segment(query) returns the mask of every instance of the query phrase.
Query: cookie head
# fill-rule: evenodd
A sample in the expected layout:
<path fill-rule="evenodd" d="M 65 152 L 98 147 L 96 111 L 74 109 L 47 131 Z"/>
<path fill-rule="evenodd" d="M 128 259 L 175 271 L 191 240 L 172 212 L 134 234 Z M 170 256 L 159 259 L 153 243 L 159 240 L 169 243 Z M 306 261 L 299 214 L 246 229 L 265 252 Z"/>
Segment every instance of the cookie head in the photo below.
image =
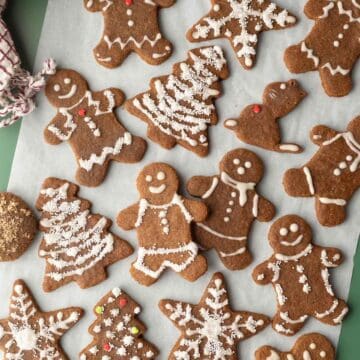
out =
<path fill-rule="evenodd" d="M 298 216 L 294 215 L 288 215 L 281 218 L 274 222 L 270 229 L 269 234 L 269 241 L 272 248 L 274 249 L 275 253 L 278 253 L 289 256 L 295 255 L 299 253 L 305 249 L 311 242 L 312 238 L 312 231 L 310 227 L 305 220 Z"/>
<path fill-rule="evenodd" d="M 88 89 L 88 86 L 86 81 L 80 74 L 75 71 L 71 70 L 60 70 L 53 75 L 48 78 L 47 84 L 45 89 L 45 93 L 48 99 L 53 106 L 59 108 L 67 108 L 73 106 L 79 102 L 85 94 Z"/>
<path fill-rule="evenodd" d="M 228 152 L 223 158 L 220 163 L 220 171 L 224 172 L 228 175 L 233 179 L 240 182 L 250 182 L 257 183 L 261 180 L 263 173 L 263 164 L 259 157 L 254 153 L 248 150 L 242 149 L 235 149 L 235 150 Z"/>
<path fill-rule="evenodd" d="M 327 338 L 320 334 L 316 333 L 311 333 L 301 336 L 297 341 L 294 347 L 294 354 L 296 358 L 302 359 L 325 360 L 335 360 L 335 353 L 334 348 Z"/>
<path fill-rule="evenodd" d="M 161 205 L 169 203 L 173 198 L 179 187 L 179 181 L 175 170 L 167 164 L 161 163 L 154 163 L 145 167 L 138 176 L 137 181 L 137 187 L 142 199 L 146 199 L 151 203 L 157 205 Z"/>

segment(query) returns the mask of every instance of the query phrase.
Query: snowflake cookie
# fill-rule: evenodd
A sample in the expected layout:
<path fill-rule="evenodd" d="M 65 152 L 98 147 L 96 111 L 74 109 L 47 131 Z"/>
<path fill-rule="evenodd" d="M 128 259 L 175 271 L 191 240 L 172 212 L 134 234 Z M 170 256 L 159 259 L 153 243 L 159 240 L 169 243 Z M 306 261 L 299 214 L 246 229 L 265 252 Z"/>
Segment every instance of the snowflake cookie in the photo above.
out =
<path fill-rule="evenodd" d="M 68 358 L 64 353 L 59 344 L 60 338 L 79 321 L 84 311 L 80 308 L 71 307 L 56 311 L 45 312 L 41 312 L 26 285 L 22 280 L 17 280 L 14 284 L 10 304 L 10 313 L 8 318 L 0 320 L 0 348 L 4 353 L 4 359 L 15 360 L 67 360 Z"/>
<path fill-rule="evenodd" d="M 158 351 L 155 346 L 144 339 L 143 335 L 146 331 L 146 327 L 138 318 L 141 311 L 140 307 L 135 301 L 119 288 L 114 288 L 98 302 L 94 308 L 94 312 L 97 318 L 89 328 L 89 332 L 95 339 L 80 353 L 80 360 L 114 360 L 118 359 L 127 360 L 151 360 L 156 358 Z"/>
<path fill-rule="evenodd" d="M 283 335 L 292 336 L 302 329 L 307 319 L 311 316 L 328 325 L 340 325 L 348 310 L 345 301 L 336 297 L 329 279 L 330 275 L 328 269 L 337 267 L 342 263 L 343 257 L 339 249 L 323 247 L 312 244 L 312 231 L 309 225 L 301 217 L 294 215 L 287 215 L 274 222 L 269 231 L 269 241 L 274 253 L 271 257 L 254 269 L 253 274 L 254 281 L 260 285 L 272 284 L 277 296 L 278 309 L 272 321 L 272 325 L 275 330 Z"/>
<path fill-rule="evenodd" d="M 360 4 L 358 0 L 308 0 L 305 7 L 305 13 L 307 17 L 315 21 L 314 27 L 305 39 L 298 44 L 290 47 L 286 50 L 284 58 L 286 66 L 293 73 L 301 73 L 318 70 L 324 89 L 328 95 L 338 97 L 347 95 L 352 89 L 351 73 L 360 55 Z"/>
<path fill-rule="evenodd" d="M 198 305 L 193 305 L 188 303 L 171 300 L 161 300 L 159 306 L 161 310 L 173 323 L 182 333 L 176 344 L 169 355 L 169 359 L 174 360 L 210 359 L 215 360 L 234 360 L 238 359 L 237 350 L 238 342 L 255 335 L 269 324 L 269 320 L 265 315 L 244 311 L 235 311 L 230 308 L 228 295 L 223 275 L 220 273 L 215 273 L 207 287 Z"/>
<path fill-rule="evenodd" d="M 212 4 L 212 10 L 206 15 L 188 31 L 187 36 L 188 40 L 192 42 L 198 42 L 220 38 L 226 38 L 230 41 L 239 61 L 245 69 L 250 69 L 254 66 L 256 55 L 256 49 L 258 41 L 258 36 L 262 31 L 276 30 L 291 27 L 296 23 L 296 18 L 285 10 L 268 0 L 211 0 Z"/>

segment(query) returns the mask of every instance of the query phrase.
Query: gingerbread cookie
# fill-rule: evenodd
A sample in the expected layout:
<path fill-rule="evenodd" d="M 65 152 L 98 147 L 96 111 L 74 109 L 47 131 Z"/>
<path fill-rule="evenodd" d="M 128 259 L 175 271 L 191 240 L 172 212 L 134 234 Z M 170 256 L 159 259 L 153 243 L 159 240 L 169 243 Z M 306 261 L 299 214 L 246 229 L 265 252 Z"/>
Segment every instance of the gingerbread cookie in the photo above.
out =
<path fill-rule="evenodd" d="M 36 235 L 37 227 L 37 221 L 32 211 L 24 201 L 12 193 L 4 192 L 0 192 L 0 261 L 13 261 L 20 257 L 28 248 Z"/>
<path fill-rule="evenodd" d="M 98 214 L 91 214 L 91 202 L 77 196 L 79 186 L 64 180 L 53 178 L 48 178 L 44 182 L 36 203 L 37 209 L 42 212 L 40 224 L 40 229 L 45 233 L 39 249 L 39 256 L 46 259 L 45 277 L 43 283 L 43 291 L 50 292 L 74 280 L 82 288 L 87 288 L 95 285 L 106 279 L 107 275 L 105 268 L 111 264 L 132 254 L 133 250 L 129 244 L 109 231 L 112 221 Z"/>
<path fill-rule="evenodd" d="M 46 86 L 46 95 L 51 104 L 58 109 L 57 114 L 48 125 L 44 133 L 46 141 L 50 144 L 57 145 L 64 141 L 69 141 L 78 163 L 76 178 L 80 184 L 88 186 L 97 186 L 101 184 L 105 177 L 111 160 L 126 163 L 135 163 L 141 160 L 146 150 L 146 142 L 141 138 L 130 134 L 119 122 L 114 112 L 114 108 L 120 106 L 124 100 L 124 94 L 118 89 L 112 88 L 98 92 L 91 92 L 86 81 L 79 73 L 72 70 L 60 70 L 54 75 L 50 77 Z"/>
<path fill-rule="evenodd" d="M 279 219 L 271 226 L 268 237 L 274 253 L 270 258 L 255 268 L 252 279 L 260 285 L 272 284 L 277 295 L 278 310 L 272 321 L 273 328 L 279 333 L 289 336 L 296 334 L 304 325 L 305 321 L 311 316 L 328 325 L 339 325 L 347 313 L 348 308 L 344 300 L 338 299 L 335 295 L 329 280 L 328 268 L 335 268 L 342 263 L 343 258 L 340 250 L 336 248 L 328 248 L 312 245 L 312 231 L 309 225 L 301 217 L 294 215 L 288 215 Z"/>
<path fill-rule="evenodd" d="M 307 17 L 315 21 L 315 25 L 308 36 L 298 44 L 290 47 L 286 51 L 284 57 L 285 63 L 289 70 L 294 73 L 302 73 L 315 70 L 319 71 L 323 87 L 328 95 L 337 97 L 346 95 L 350 92 L 352 87 L 351 72 L 360 54 L 360 47 L 359 43 L 360 31 L 360 6 L 356 0 L 341 0 L 337 1 L 325 0 L 308 0 L 304 10 Z"/>
<path fill-rule="evenodd" d="M 89 328 L 89 332 L 95 339 L 80 353 L 80 360 L 115 359 L 155 359 L 158 354 L 158 351 L 155 346 L 144 339 L 143 335 L 147 330 L 145 325 L 138 319 L 141 309 L 137 303 L 119 288 L 114 288 L 95 305 L 94 312 L 97 318 Z"/>
<path fill-rule="evenodd" d="M 264 346 L 257 350 L 255 354 L 255 360 L 335 360 L 335 351 L 333 346 L 328 339 L 324 336 L 320 334 L 316 333 L 311 333 L 302 336 L 298 339 L 290 352 L 280 352 L 276 349 L 272 347 L 268 346 Z"/>
<path fill-rule="evenodd" d="M 296 23 L 296 18 L 285 10 L 268 0 L 211 0 L 212 8 L 209 13 L 201 19 L 188 31 L 187 36 L 188 40 L 192 42 L 200 42 L 220 38 L 226 38 L 230 41 L 239 61 L 245 69 L 251 69 L 255 63 L 257 42 L 259 34 L 264 31 L 275 30 L 291 27 Z"/>
<path fill-rule="evenodd" d="M 212 176 L 196 176 L 190 179 L 186 186 L 189 193 L 202 199 L 209 209 L 209 216 L 205 221 L 194 224 L 194 233 L 196 241 L 205 249 L 215 249 L 224 265 L 231 270 L 243 269 L 251 263 L 252 257 L 247 247 L 247 238 L 254 220 L 269 221 L 274 217 L 275 211 L 273 204 L 258 194 L 255 189 L 263 174 L 263 164 L 259 157 L 252 152 L 244 149 L 237 149 L 227 153 L 220 162 L 220 174 Z"/>
<path fill-rule="evenodd" d="M 150 83 L 150 90 L 129 100 L 125 104 L 127 110 L 148 124 L 148 137 L 167 149 L 173 148 L 177 143 L 185 148 L 194 152 L 200 156 L 206 156 L 209 151 L 208 126 L 215 125 L 218 120 L 213 100 L 220 96 L 220 87 L 219 80 L 227 78 L 229 74 L 226 61 L 220 46 L 192 49 L 187 60 L 174 65 L 173 74 L 152 79 Z"/>
<path fill-rule="evenodd" d="M 237 119 L 230 119 L 225 121 L 225 127 L 235 132 L 239 139 L 249 144 L 261 147 L 265 149 L 279 152 L 292 153 L 299 153 L 304 150 L 298 145 L 294 144 L 284 144 L 281 140 L 281 132 L 278 122 L 281 117 L 285 116 L 293 110 L 302 100 L 307 95 L 296 80 L 290 80 L 287 82 L 278 82 L 272 83 L 265 88 L 263 95 L 263 104 L 253 104 L 246 107 Z"/>
<path fill-rule="evenodd" d="M 99 64 L 109 68 L 113 68 L 119 66 L 131 52 L 135 52 L 144 60 L 148 63 L 154 65 L 160 64 L 170 57 L 172 50 L 172 46 L 170 42 L 163 37 L 160 31 L 158 21 L 158 16 L 159 8 L 172 6 L 176 0 L 84 0 L 84 5 L 86 9 L 92 12 L 97 12 L 101 11 L 104 19 L 104 29 L 102 38 L 100 42 L 94 50 L 95 57 Z"/>
<path fill-rule="evenodd" d="M 290 196 L 299 197 L 315 197 L 315 205 L 317 217 L 320 223 L 325 226 L 335 226 L 344 222 L 346 217 L 346 206 L 354 193 L 358 189 L 360 185 L 360 115 L 349 123 L 345 132 L 339 132 L 326 126 L 320 125 L 313 128 L 310 135 L 312 141 L 319 146 L 318 150 L 310 161 L 300 168 L 292 168 L 285 173 L 283 180 L 284 187 L 286 191 Z"/>
<path fill-rule="evenodd" d="M 83 314 L 83 310 L 80 308 L 71 307 L 57 311 L 43 312 L 39 309 L 32 295 L 26 285 L 22 280 L 18 280 L 14 283 L 12 295 L 10 300 L 9 315 L 7 319 L 0 320 L 0 348 L 4 353 L 4 359 L 23 360 L 67 360 L 68 358 L 61 348 L 59 342 L 61 337 L 79 321 Z"/>
<path fill-rule="evenodd" d="M 237 347 L 239 342 L 255 335 L 262 330 L 269 324 L 269 320 L 265 315 L 244 311 L 235 311 L 230 307 L 229 300 L 224 277 L 221 273 L 215 273 L 212 278 L 201 299 L 199 304 L 195 305 L 183 302 L 171 300 L 161 300 L 159 306 L 161 310 L 173 323 L 181 332 L 182 334 L 173 348 L 169 356 L 169 360 L 175 360 L 186 359 L 190 360 L 197 359 L 213 359 L 234 360 L 239 359 L 237 353 Z"/>
<path fill-rule="evenodd" d="M 117 218 L 117 224 L 125 230 L 136 229 L 139 243 L 138 256 L 131 268 L 131 276 L 141 284 L 148 286 L 157 281 L 161 274 L 166 268 L 170 268 L 189 281 L 194 281 L 207 271 L 207 262 L 204 256 L 198 254 L 198 246 L 193 241 L 191 231 L 191 223 L 204 221 L 207 215 L 207 207 L 201 202 L 187 199 L 178 194 L 179 180 L 175 170 L 167 164 L 161 163 L 152 163 L 144 168 L 137 177 L 137 187 L 141 198 L 139 202 L 120 212 Z"/>

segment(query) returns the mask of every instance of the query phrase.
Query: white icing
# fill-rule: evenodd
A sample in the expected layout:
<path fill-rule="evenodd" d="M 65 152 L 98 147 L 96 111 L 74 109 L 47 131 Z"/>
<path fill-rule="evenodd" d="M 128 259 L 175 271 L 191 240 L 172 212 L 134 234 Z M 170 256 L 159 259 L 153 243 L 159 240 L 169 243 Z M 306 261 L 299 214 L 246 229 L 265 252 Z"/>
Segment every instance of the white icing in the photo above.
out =
<path fill-rule="evenodd" d="M 329 15 L 330 10 L 334 8 L 335 7 L 335 3 L 333 2 L 329 2 L 329 4 L 327 4 L 327 5 L 323 7 L 323 14 L 320 16 L 318 17 L 321 19 L 327 18 Z"/>
<path fill-rule="evenodd" d="M 246 240 L 246 236 L 235 237 L 233 236 L 228 236 L 220 233 L 210 228 L 204 224 L 202 223 L 196 223 L 196 225 L 202 228 L 212 234 L 223 239 L 228 240 L 237 241 L 242 242 Z"/>
<path fill-rule="evenodd" d="M 313 195 L 315 194 L 315 190 L 314 187 L 311 173 L 309 168 L 305 166 L 303 169 L 303 170 L 305 174 L 309 189 L 310 194 Z"/>
<path fill-rule="evenodd" d="M 280 228 L 279 233 L 281 236 L 286 236 L 288 233 L 288 229 L 286 228 Z"/>
<path fill-rule="evenodd" d="M 290 225 L 290 231 L 293 232 L 298 232 L 299 228 L 298 224 L 294 223 Z"/>
<path fill-rule="evenodd" d="M 231 257 L 243 254 L 246 250 L 246 247 L 240 247 L 239 249 L 233 252 L 229 252 L 227 253 L 220 251 L 220 256 L 224 258 L 229 257 Z"/>
<path fill-rule="evenodd" d="M 283 84 L 280 84 L 280 88 L 281 90 L 285 90 L 287 87 L 285 83 L 281 83 Z"/>
<path fill-rule="evenodd" d="M 240 165 L 240 159 L 234 159 L 233 162 L 234 165 Z"/>
<path fill-rule="evenodd" d="M 276 253 L 275 255 L 276 259 L 283 261 L 294 261 L 299 259 L 302 257 L 309 255 L 312 251 L 313 247 L 312 244 L 309 244 L 304 250 L 299 253 L 295 255 L 290 256 L 279 253 Z"/>
<path fill-rule="evenodd" d="M 275 286 L 274 287 L 277 294 L 277 297 L 279 305 L 284 305 L 286 303 L 287 297 L 284 295 L 282 287 L 280 284 L 275 284 Z"/>
<path fill-rule="evenodd" d="M 281 244 L 285 246 L 292 247 L 299 245 L 302 241 L 303 240 L 303 236 L 302 234 L 298 236 L 295 241 L 290 242 L 286 241 L 280 241 Z"/>
<path fill-rule="evenodd" d="M 225 125 L 229 127 L 234 127 L 238 125 L 238 124 L 237 120 L 230 119 L 225 121 Z"/>
<path fill-rule="evenodd" d="M 300 324 L 305 322 L 308 317 L 308 315 L 304 315 L 296 319 L 292 319 L 291 316 L 290 318 L 288 312 L 280 312 L 280 316 L 282 320 L 283 320 L 287 323 L 292 324 Z"/>
<path fill-rule="evenodd" d="M 303 43 L 302 41 L 301 46 L 301 51 L 306 53 L 307 54 L 307 58 L 312 60 L 316 69 L 319 65 L 319 63 L 320 61 L 318 57 L 314 55 L 314 50 L 307 47 L 304 41 Z"/>
<path fill-rule="evenodd" d="M 151 186 L 149 187 L 149 191 L 154 194 L 159 194 L 163 193 L 166 189 L 167 188 L 166 184 L 163 184 L 157 187 Z"/>
<path fill-rule="evenodd" d="M 345 206 L 347 203 L 347 201 L 342 199 L 332 199 L 324 197 L 322 197 L 318 199 L 320 202 L 326 205 L 331 204 L 339 206 Z"/>
<path fill-rule="evenodd" d="M 279 324 L 275 324 L 275 330 L 280 333 L 288 334 L 290 335 L 294 333 L 292 330 L 288 329 L 286 329 L 283 325 Z"/>
<path fill-rule="evenodd" d="M 59 95 L 58 98 L 61 99 L 69 99 L 73 97 L 75 95 L 77 91 L 77 87 L 74 83 L 71 88 L 68 93 L 67 93 L 63 95 Z"/>
<path fill-rule="evenodd" d="M 161 181 L 164 180 L 165 180 L 166 176 L 164 172 L 162 171 L 161 171 L 157 173 L 157 179 Z"/>
<path fill-rule="evenodd" d="M 326 267 L 332 268 L 338 266 L 338 264 L 331 262 L 328 258 L 327 252 L 324 248 L 321 252 L 321 260 L 322 264 Z M 340 254 L 336 254 L 339 255 L 340 258 Z"/>
<path fill-rule="evenodd" d="M 294 144 L 281 144 L 280 143 L 279 148 L 284 151 L 296 152 L 300 150 L 300 147 Z"/>
<path fill-rule="evenodd" d="M 327 268 L 321 270 L 321 276 L 323 280 L 324 284 L 325 287 L 327 292 L 332 296 L 334 296 L 334 292 L 333 292 L 331 284 L 329 282 L 329 276 L 330 276 L 329 272 Z"/>
<path fill-rule="evenodd" d="M 337 65 L 335 69 L 330 63 L 327 63 L 323 65 L 322 68 L 328 69 L 331 75 L 333 76 L 339 74 L 343 75 L 344 76 L 350 73 L 350 69 L 345 69 L 343 68 L 339 65 Z"/>
<path fill-rule="evenodd" d="M 252 213 L 255 218 L 259 217 L 258 216 L 259 206 L 259 195 L 257 194 L 255 194 L 253 198 L 253 204 Z"/>
<path fill-rule="evenodd" d="M 329 309 L 322 313 L 315 312 L 316 316 L 319 318 L 323 318 L 329 315 L 335 311 L 338 305 L 338 300 L 336 299 L 334 299 L 332 304 Z"/>
<path fill-rule="evenodd" d="M 271 352 L 269 356 L 267 356 L 265 360 L 281 360 L 281 359 L 278 353 L 277 353 L 273 350 L 271 350 Z"/>
<path fill-rule="evenodd" d="M 347 307 L 343 309 L 338 317 L 337 317 L 332 321 L 336 324 L 340 324 L 347 313 L 348 313 L 349 309 Z"/>

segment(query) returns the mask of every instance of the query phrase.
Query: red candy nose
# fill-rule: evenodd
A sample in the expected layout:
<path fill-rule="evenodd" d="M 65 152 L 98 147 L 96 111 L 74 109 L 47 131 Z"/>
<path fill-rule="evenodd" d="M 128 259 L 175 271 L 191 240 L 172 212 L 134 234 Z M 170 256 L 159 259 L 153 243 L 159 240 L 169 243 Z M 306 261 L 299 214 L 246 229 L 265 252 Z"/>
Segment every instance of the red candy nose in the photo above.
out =
<path fill-rule="evenodd" d="M 125 0 L 125 4 L 128 6 L 131 6 L 133 2 L 133 0 Z"/>
<path fill-rule="evenodd" d="M 108 351 L 107 352 L 111 351 L 111 347 L 110 344 L 107 343 L 103 345 L 103 346 L 104 351 Z"/>
<path fill-rule="evenodd" d="M 252 111 L 253 109 L 253 112 L 257 114 L 261 112 L 261 106 L 256 104 L 255 106 L 254 104 Z"/>
<path fill-rule="evenodd" d="M 81 116 L 85 116 L 86 114 L 86 110 L 84 109 L 79 109 L 78 111 L 78 115 Z"/>
<path fill-rule="evenodd" d="M 126 306 L 127 304 L 127 300 L 125 298 L 121 298 L 119 301 L 119 307 L 122 308 Z"/>

